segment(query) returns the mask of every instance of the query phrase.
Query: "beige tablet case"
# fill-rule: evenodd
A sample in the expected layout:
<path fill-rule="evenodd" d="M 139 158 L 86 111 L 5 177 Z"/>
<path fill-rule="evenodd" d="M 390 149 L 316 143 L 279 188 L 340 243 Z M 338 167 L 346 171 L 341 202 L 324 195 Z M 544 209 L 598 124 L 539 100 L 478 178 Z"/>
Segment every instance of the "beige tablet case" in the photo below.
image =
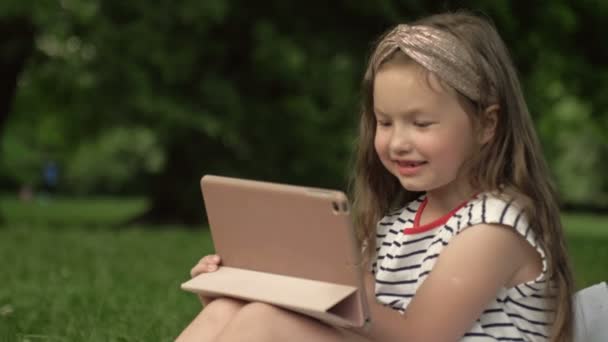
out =
<path fill-rule="evenodd" d="M 182 284 L 182 289 L 210 296 L 226 296 L 269 303 L 314 317 L 334 325 L 345 327 L 363 327 L 368 317 L 357 244 L 355 240 L 346 196 L 340 191 L 320 189 L 207 175 L 201 179 L 201 186 L 216 253 L 222 257 L 222 265 L 217 272 L 202 274 Z"/>

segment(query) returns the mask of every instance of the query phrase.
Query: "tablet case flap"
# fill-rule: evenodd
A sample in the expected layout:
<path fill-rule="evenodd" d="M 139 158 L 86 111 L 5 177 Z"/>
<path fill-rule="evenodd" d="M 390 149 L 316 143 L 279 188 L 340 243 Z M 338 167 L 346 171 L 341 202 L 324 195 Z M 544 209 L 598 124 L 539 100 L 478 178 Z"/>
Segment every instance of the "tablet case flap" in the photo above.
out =
<path fill-rule="evenodd" d="M 324 320 L 334 325 L 347 326 L 361 326 L 364 322 L 351 321 L 357 317 L 355 312 L 357 305 L 353 302 L 358 300 L 356 287 L 268 273 L 222 266 L 215 272 L 201 274 L 182 284 L 181 289 L 213 297 L 218 296 L 227 296 L 252 301 L 264 302 L 285 308 Z"/>

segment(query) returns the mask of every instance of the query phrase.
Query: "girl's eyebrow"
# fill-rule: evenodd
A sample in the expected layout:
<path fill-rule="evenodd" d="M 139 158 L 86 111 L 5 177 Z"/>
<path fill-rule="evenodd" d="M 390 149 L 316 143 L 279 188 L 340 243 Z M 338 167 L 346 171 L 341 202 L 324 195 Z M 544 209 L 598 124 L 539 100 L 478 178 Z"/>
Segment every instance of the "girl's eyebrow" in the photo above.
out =
<path fill-rule="evenodd" d="M 424 110 L 417 108 L 415 108 L 400 112 L 398 112 L 392 115 L 384 112 L 378 108 L 374 106 L 374 112 L 376 115 L 383 116 L 400 116 L 398 117 L 406 116 L 404 117 L 410 116 L 414 116 L 422 114 L 426 113 L 425 112 Z"/>

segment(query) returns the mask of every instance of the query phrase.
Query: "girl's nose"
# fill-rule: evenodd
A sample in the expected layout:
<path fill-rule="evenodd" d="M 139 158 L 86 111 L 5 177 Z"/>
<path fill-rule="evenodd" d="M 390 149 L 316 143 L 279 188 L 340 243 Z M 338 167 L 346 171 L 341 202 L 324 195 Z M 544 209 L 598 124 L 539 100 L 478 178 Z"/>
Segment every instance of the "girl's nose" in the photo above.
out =
<path fill-rule="evenodd" d="M 393 154 L 401 154 L 409 152 L 412 150 L 412 143 L 409 134 L 402 129 L 395 129 L 392 134 L 389 143 L 389 148 Z"/>

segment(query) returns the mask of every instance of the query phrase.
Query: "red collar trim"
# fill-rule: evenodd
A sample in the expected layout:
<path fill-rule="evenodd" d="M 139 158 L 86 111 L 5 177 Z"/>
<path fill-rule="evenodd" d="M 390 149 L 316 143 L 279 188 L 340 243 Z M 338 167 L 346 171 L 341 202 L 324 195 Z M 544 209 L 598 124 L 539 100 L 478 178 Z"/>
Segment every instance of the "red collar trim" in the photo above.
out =
<path fill-rule="evenodd" d="M 422 233 L 438 227 L 445 224 L 455 213 L 467 204 L 469 200 L 464 201 L 455 208 L 448 213 L 437 219 L 431 222 L 424 225 L 420 226 L 420 221 L 423 211 L 426 206 L 428 201 L 426 196 L 423 201 L 420 205 L 416 213 L 413 227 L 404 229 L 403 233 L 408 235 Z"/>

